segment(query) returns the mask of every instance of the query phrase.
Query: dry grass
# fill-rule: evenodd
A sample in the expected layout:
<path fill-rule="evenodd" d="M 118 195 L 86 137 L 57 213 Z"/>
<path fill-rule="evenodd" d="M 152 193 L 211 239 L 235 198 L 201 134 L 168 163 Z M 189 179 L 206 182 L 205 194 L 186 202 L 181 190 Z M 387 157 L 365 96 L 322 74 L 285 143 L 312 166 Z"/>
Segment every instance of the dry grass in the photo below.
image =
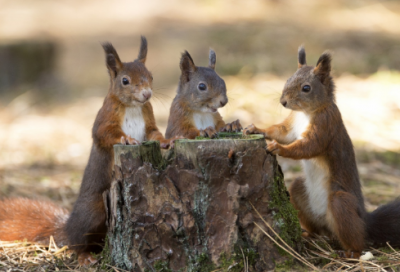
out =
<path fill-rule="evenodd" d="M 287 245 L 264 219 L 262 227 L 256 223 L 256 226 L 278 246 L 298 261 L 279 268 L 282 271 L 349 271 L 353 272 L 358 271 L 375 271 L 379 272 L 400 271 L 400 251 L 393 248 L 388 244 L 386 248 L 371 248 L 367 251 L 362 253 L 369 258 L 362 259 L 338 258 L 338 252 L 337 243 L 330 241 L 325 237 L 320 237 L 312 239 L 303 239 L 305 246 L 304 251 L 300 254 Z M 98 255 L 99 262 L 89 267 L 83 267 L 79 266 L 74 255 L 66 246 L 62 248 L 58 248 L 52 240 L 48 246 L 25 242 L 5 242 L 0 241 L 0 269 L 7 271 L 97 271 L 108 271 L 123 272 L 124 270 L 114 267 L 108 263 L 103 261 L 104 256 Z M 243 254 L 244 272 L 249 272 L 248 262 Z M 222 272 L 225 270 L 216 270 L 212 272 L 220 271 Z"/>
<path fill-rule="evenodd" d="M 68 251 L 66 246 L 62 248 L 58 248 L 55 244 L 53 239 L 48 246 L 45 246 L 33 243 L 23 242 L 8 242 L 0 241 L 0 268 L 6 271 L 66 271 L 64 270 L 73 271 L 79 269 L 77 262 L 72 256 L 72 253 Z"/>
<path fill-rule="evenodd" d="M 255 223 L 257 227 L 277 245 L 291 256 L 304 266 L 304 270 L 315 271 L 378 271 L 400 271 L 400 250 L 396 250 L 387 243 L 387 248 L 378 249 L 372 248 L 368 251 L 363 252 L 364 254 L 360 259 L 344 258 L 338 258 L 338 249 L 332 247 L 338 242 L 332 241 L 328 241 L 326 237 L 318 237 L 314 239 L 308 238 L 309 239 L 302 238 L 305 245 L 305 250 L 300 254 L 287 245 L 284 240 L 280 238 L 273 228 L 261 217 L 257 210 L 255 210 L 263 221 L 264 226 L 261 226 Z M 282 268 L 283 271 L 294 271 L 303 270 L 302 266 L 288 267 Z M 263 229 L 267 227 L 267 231 Z"/>

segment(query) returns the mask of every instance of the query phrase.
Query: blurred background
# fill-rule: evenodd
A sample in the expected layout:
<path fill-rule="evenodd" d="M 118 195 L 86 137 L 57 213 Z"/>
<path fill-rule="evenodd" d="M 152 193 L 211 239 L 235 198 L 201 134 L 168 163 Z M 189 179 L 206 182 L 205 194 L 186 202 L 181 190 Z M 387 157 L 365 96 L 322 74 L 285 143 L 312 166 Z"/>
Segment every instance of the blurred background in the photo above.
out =
<path fill-rule="evenodd" d="M 152 102 L 159 127 L 164 134 L 171 102 L 175 94 L 180 73 L 179 66 L 180 54 L 185 50 L 189 51 L 197 65 L 204 66 L 208 64 L 208 51 L 211 46 L 217 53 L 216 71 L 225 79 L 228 88 L 229 104 L 220 111 L 227 122 L 239 119 L 244 126 L 254 123 L 265 127 L 282 120 L 290 113 L 279 104 L 280 93 L 286 80 L 297 68 L 297 47 L 303 43 L 306 47 L 308 64 L 315 64 L 320 54 L 327 50 L 333 52 L 333 72 L 337 88 L 337 101 L 355 148 L 368 209 L 372 209 L 400 195 L 400 1 L 347 0 L 331 1 L 305 0 L 298 1 L 280 0 L 198 0 L 107 1 L 73 0 L 16 0 L 10 1 L 0 0 L 0 197 L 19 196 L 56 201 L 64 207 L 71 208 L 76 198 L 91 144 L 91 127 L 108 89 L 108 76 L 100 43 L 107 40 L 113 43 L 123 61 L 133 61 L 138 53 L 140 35 L 146 35 L 149 45 L 147 66 L 154 76 L 154 95 Z M 303 172 L 298 162 L 279 158 L 288 184 Z"/>

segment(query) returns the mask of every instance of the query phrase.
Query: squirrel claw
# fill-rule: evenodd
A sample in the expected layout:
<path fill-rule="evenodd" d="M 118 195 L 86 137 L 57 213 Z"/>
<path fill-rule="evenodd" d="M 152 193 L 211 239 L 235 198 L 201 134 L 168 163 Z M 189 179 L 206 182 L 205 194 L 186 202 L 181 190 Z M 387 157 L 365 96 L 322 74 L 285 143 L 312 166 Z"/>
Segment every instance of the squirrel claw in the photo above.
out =
<path fill-rule="evenodd" d="M 200 130 L 200 136 L 203 137 L 207 137 L 212 139 L 216 137 L 217 135 L 217 131 L 212 127 L 210 126 L 203 130 Z"/>
<path fill-rule="evenodd" d="M 128 135 L 126 138 L 123 135 L 121 138 L 121 144 L 126 145 L 140 145 L 140 142 L 133 138 Z"/>
<path fill-rule="evenodd" d="M 257 134 L 261 134 L 265 136 L 263 137 L 266 137 L 265 133 L 261 130 L 257 128 L 254 124 L 252 124 L 243 129 L 243 133 L 244 135 Z"/>
<path fill-rule="evenodd" d="M 232 131 L 238 132 L 242 131 L 243 128 L 241 124 L 240 123 L 239 119 L 237 119 L 237 120 L 231 123 L 232 129 Z"/>
<path fill-rule="evenodd" d="M 245 128 L 244 127 L 243 134 L 246 135 L 255 134 L 256 130 L 257 130 L 255 126 L 253 125 L 255 124 L 252 124 L 250 125 Z"/>
<path fill-rule="evenodd" d="M 267 149 L 268 151 L 275 155 L 279 155 L 280 151 L 280 146 L 275 140 L 273 141 L 269 143 L 268 142 Z"/>
<path fill-rule="evenodd" d="M 227 124 L 219 131 L 223 132 L 239 132 L 243 129 L 241 124 L 240 123 L 239 119 L 235 121 Z"/>
<path fill-rule="evenodd" d="M 206 134 L 207 132 L 208 137 L 212 139 L 216 137 L 217 136 L 217 132 L 214 128 L 210 126 L 211 127 L 207 127 L 205 130 Z"/>
<path fill-rule="evenodd" d="M 165 139 L 161 141 L 160 142 L 160 147 L 163 149 L 174 148 L 174 144 L 176 140 L 181 139 L 186 139 L 182 136 L 176 136 L 174 137 L 169 139 Z"/>

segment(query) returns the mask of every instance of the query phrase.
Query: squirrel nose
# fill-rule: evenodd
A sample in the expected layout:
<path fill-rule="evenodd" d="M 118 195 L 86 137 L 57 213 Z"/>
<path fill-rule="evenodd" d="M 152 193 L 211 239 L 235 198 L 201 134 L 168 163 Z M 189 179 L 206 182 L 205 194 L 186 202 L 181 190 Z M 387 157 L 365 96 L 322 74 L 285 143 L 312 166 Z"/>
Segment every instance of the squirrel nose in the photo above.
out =
<path fill-rule="evenodd" d="M 149 92 L 143 92 L 143 95 L 146 100 L 147 100 L 151 97 L 151 93 Z"/>
<path fill-rule="evenodd" d="M 221 108 L 222 107 L 226 105 L 228 101 L 226 100 L 222 101 L 220 101 Z"/>
<path fill-rule="evenodd" d="M 287 101 L 282 101 L 281 103 L 285 108 L 287 104 Z"/>

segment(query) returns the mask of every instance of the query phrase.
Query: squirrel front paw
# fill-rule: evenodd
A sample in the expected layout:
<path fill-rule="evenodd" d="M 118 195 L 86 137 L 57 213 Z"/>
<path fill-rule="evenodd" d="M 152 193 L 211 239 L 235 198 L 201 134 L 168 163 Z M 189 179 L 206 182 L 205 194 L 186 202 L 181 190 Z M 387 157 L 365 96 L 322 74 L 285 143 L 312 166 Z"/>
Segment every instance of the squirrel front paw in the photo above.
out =
<path fill-rule="evenodd" d="M 240 123 L 239 119 L 235 121 L 227 124 L 219 131 L 223 132 L 239 132 L 243 129 L 241 124 Z"/>
<path fill-rule="evenodd" d="M 174 148 L 174 144 L 176 140 L 181 139 L 186 139 L 182 136 L 176 136 L 174 137 L 169 139 L 165 139 L 160 141 L 160 147 L 163 149 L 168 149 L 169 147 Z"/>
<path fill-rule="evenodd" d="M 281 145 L 274 140 L 272 142 L 268 143 L 267 148 L 268 151 L 275 155 L 281 155 L 282 147 Z"/>
<path fill-rule="evenodd" d="M 210 126 L 203 130 L 200 130 L 200 136 L 205 137 L 211 138 L 211 139 L 216 137 L 217 135 L 217 131 L 212 127 Z"/>
<path fill-rule="evenodd" d="M 249 125 L 248 127 L 244 128 L 243 133 L 245 135 L 256 134 L 260 134 L 264 135 L 265 138 L 265 133 L 260 129 L 258 128 L 253 124 Z"/>
<path fill-rule="evenodd" d="M 123 135 L 121 138 L 121 144 L 126 145 L 140 145 L 140 142 L 133 138 L 128 135 L 126 138 Z"/>

